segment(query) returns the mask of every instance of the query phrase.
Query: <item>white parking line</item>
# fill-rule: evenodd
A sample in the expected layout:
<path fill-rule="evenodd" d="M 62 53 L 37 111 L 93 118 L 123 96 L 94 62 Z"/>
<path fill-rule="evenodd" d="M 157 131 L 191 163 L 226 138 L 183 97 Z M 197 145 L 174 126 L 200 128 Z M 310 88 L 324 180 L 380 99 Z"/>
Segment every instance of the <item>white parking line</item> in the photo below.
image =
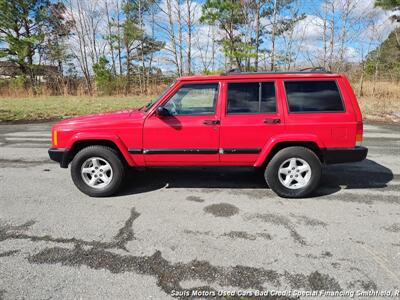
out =
<path fill-rule="evenodd" d="M 50 138 L 34 137 L 6 137 L 6 140 L 11 141 L 28 141 L 32 142 L 37 141 L 35 142 L 42 141 L 49 142 L 50 140 Z"/>
<path fill-rule="evenodd" d="M 400 134 L 396 133 L 389 133 L 375 132 L 377 133 L 370 132 L 366 132 L 365 134 L 364 132 L 364 137 L 367 138 L 387 138 L 400 139 Z"/>
<path fill-rule="evenodd" d="M 4 134 L 5 137 L 51 137 L 51 134 L 48 132 L 43 132 L 34 131 L 30 132 L 16 132 Z"/>

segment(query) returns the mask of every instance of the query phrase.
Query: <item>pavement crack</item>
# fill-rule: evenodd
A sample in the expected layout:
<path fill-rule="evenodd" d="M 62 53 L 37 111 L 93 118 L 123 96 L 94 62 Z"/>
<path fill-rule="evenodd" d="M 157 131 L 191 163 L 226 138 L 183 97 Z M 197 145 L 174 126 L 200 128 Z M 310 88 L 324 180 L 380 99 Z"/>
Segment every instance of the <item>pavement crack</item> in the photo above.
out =
<path fill-rule="evenodd" d="M 19 250 L 12 250 L 8 251 L 2 252 L 0 254 L 0 258 L 2 257 L 6 257 L 15 255 L 17 253 L 21 251 Z"/>
<path fill-rule="evenodd" d="M 106 242 L 91 240 L 93 241 L 87 241 L 82 239 L 72 238 L 53 237 L 49 235 L 40 236 L 23 233 L 23 231 L 28 230 L 36 221 L 30 221 L 18 226 L 8 224 L 0 225 L 0 242 L 7 240 L 29 240 L 33 242 L 50 242 L 64 244 L 75 244 L 75 246 L 87 246 L 92 247 L 95 249 L 121 249 L 127 251 L 126 246 L 128 242 L 134 239 L 134 233 L 132 228 L 133 222 L 141 215 L 133 207 L 130 213 L 130 217 L 126 220 L 124 226 L 120 229 L 111 242 Z"/>
<path fill-rule="evenodd" d="M 302 245 L 303 246 L 307 245 L 307 244 L 303 237 L 299 234 L 295 228 L 294 224 L 290 221 L 290 219 L 284 216 L 276 214 L 266 213 L 268 214 L 257 214 L 246 217 L 249 219 L 258 219 L 264 222 L 279 226 L 282 226 L 288 230 L 290 235 L 293 239 L 296 242 Z"/>
<path fill-rule="evenodd" d="M 308 226 L 314 227 L 316 226 L 327 227 L 327 225 L 326 223 L 315 218 L 313 218 L 303 215 L 296 215 L 292 213 L 289 215 L 294 218 L 298 221 L 299 224 L 302 224 Z"/>
<path fill-rule="evenodd" d="M 117 247 L 126 251 L 128 251 L 126 248 L 127 243 L 135 238 L 134 235 L 133 229 L 132 227 L 133 223 L 140 215 L 134 208 L 131 209 L 130 217 L 126 220 L 124 225 L 123 227 L 119 229 L 118 233 L 114 238 L 114 243 Z"/>
<path fill-rule="evenodd" d="M 334 277 L 316 271 L 306 275 L 302 274 L 280 273 L 274 270 L 238 265 L 230 267 L 213 265 L 206 261 L 193 260 L 186 263 L 181 262 L 173 263 L 166 260 L 158 250 L 150 256 L 143 256 L 123 255 L 111 252 L 104 249 L 84 249 L 78 245 L 73 249 L 57 247 L 48 248 L 28 257 L 28 262 L 36 264 L 59 264 L 72 267 L 86 266 L 93 269 L 105 269 L 113 273 L 133 272 L 138 274 L 154 276 L 157 281 L 157 285 L 166 293 L 170 295 L 174 291 L 178 298 L 187 298 L 187 295 L 192 295 L 191 291 L 205 290 L 211 292 L 216 290 L 210 286 L 215 285 L 235 287 L 243 289 L 256 289 L 264 292 L 266 285 L 282 286 L 282 280 L 286 281 L 292 286 L 297 286 L 306 289 L 314 288 L 330 290 L 342 290 Z M 181 282 L 189 280 L 205 282 L 209 285 L 185 289 L 181 287 Z M 273 297 L 266 297 L 265 299 L 278 299 Z M 286 297 L 280 299 L 292 299 Z"/>
<path fill-rule="evenodd" d="M 51 160 L 47 159 L 45 160 L 32 160 L 12 159 L 0 159 L 0 166 L 4 167 L 19 168 L 27 166 L 36 166 L 51 163 Z"/>

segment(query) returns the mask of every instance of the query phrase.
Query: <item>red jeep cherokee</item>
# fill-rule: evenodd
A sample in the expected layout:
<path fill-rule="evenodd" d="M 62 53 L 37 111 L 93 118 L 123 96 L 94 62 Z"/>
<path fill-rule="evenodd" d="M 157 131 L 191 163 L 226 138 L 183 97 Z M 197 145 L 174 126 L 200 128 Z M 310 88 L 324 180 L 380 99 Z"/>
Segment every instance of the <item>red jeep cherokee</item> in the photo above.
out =
<path fill-rule="evenodd" d="M 304 197 L 316 189 L 320 180 L 322 164 L 353 162 L 365 159 L 368 150 L 360 145 L 363 133 L 362 117 L 356 98 L 346 76 L 320 71 L 286 73 L 229 73 L 224 75 L 180 77 L 155 101 L 142 108 L 66 119 L 54 125 L 52 129 L 52 147 L 49 151 L 50 158 L 66 169 L 71 161 L 71 176 L 78 189 L 90 196 L 108 196 L 117 192 L 124 179 L 126 167 L 181 166 L 251 166 L 265 169 L 265 178 L 270 188 L 281 197 Z"/>

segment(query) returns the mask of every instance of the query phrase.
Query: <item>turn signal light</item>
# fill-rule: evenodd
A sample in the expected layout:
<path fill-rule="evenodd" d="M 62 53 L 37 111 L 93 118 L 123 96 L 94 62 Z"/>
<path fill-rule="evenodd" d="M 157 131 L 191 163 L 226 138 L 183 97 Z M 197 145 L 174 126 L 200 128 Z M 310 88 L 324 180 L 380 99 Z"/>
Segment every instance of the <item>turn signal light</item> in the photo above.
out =
<path fill-rule="evenodd" d="M 57 146 L 58 142 L 57 137 L 57 131 L 55 130 L 53 130 L 53 145 L 56 146 Z"/>

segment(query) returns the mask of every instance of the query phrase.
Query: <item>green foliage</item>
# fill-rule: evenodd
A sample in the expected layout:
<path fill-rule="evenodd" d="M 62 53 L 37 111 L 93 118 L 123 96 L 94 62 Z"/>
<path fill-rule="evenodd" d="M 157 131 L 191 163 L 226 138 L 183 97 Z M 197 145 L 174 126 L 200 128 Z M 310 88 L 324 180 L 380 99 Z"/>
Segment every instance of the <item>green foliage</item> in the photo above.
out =
<path fill-rule="evenodd" d="M 400 5 L 400 0 L 376 0 L 375 2 L 375 6 L 378 7 L 380 7 L 387 10 L 392 10 L 399 9 Z"/>
<path fill-rule="evenodd" d="M 164 47 L 164 43 L 148 36 L 144 31 L 141 26 L 143 23 L 143 15 L 151 8 L 152 1 L 132 0 L 126 2 L 123 8 L 123 11 L 126 17 L 125 21 L 122 26 L 123 26 L 123 39 L 125 47 L 129 53 L 127 59 L 134 60 L 140 60 L 143 56 L 145 57 L 152 53 L 158 51 Z"/>
<path fill-rule="evenodd" d="M 50 61 L 54 63 L 55 62 L 58 64 L 59 70 L 62 74 L 62 67 L 63 63 L 67 63 L 71 57 L 68 53 L 65 41 L 69 36 L 74 22 L 65 18 L 66 8 L 63 2 L 55 2 L 48 8 L 47 13 L 47 18 L 48 20 L 46 30 L 47 31 L 44 43 L 40 48 L 40 53 Z"/>
<path fill-rule="evenodd" d="M 277 0 L 275 5 L 274 1 L 264 0 L 251 0 L 247 1 L 235 0 L 206 0 L 202 7 L 202 14 L 200 21 L 217 27 L 222 30 L 225 35 L 219 42 L 224 52 L 224 55 L 230 59 L 231 65 L 236 65 L 241 70 L 251 71 L 257 68 L 251 66 L 250 61 L 258 56 L 262 52 L 268 52 L 268 49 L 261 49 L 260 45 L 274 32 L 275 37 L 293 29 L 294 25 L 300 20 L 305 18 L 305 14 L 294 14 L 290 17 L 283 17 L 282 11 L 290 8 L 295 0 Z M 248 31 L 249 27 L 254 27 L 254 20 L 259 18 L 259 30 L 257 35 Z M 274 28 L 270 25 L 266 25 L 260 20 L 269 19 L 271 23 L 274 21 Z M 274 12 L 279 18 L 273 18 Z"/>
<path fill-rule="evenodd" d="M 216 75 L 223 74 L 225 71 L 223 69 L 211 70 L 207 69 L 203 69 L 201 73 L 204 75 Z"/>
<path fill-rule="evenodd" d="M 111 95 L 114 89 L 115 84 L 114 79 L 113 73 L 111 69 L 108 65 L 108 60 L 103 56 L 101 57 L 100 57 L 97 63 L 93 65 L 94 78 L 96 83 L 97 89 L 103 94 L 107 95 Z"/>
<path fill-rule="evenodd" d="M 200 19 L 201 22 L 216 26 L 225 32 L 226 36 L 219 41 L 223 48 L 224 54 L 232 60 L 241 71 L 243 68 L 243 59 L 254 56 L 254 46 L 251 46 L 249 42 L 245 40 L 245 35 L 242 30 L 242 28 L 246 23 L 246 17 L 241 0 L 206 0 L 202 7 L 202 15 Z"/>
<path fill-rule="evenodd" d="M 396 34 L 400 34 L 400 28 L 398 28 L 392 32 L 384 42 L 376 49 L 370 52 L 367 57 L 365 64 L 365 69 L 367 74 L 370 75 L 377 73 L 386 73 L 391 75 L 398 80 L 400 79 L 400 46 L 397 40 Z"/>
<path fill-rule="evenodd" d="M 375 0 L 375 7 L 381 7 L 382 9 L 389 10 L 396 12 L 396 11 L 399 12 L 400 10 L 400 0 Z M 400 22 L 400 16 L 396 14 L 394 14 L 393 16 L 392 14 L 392 19 L 395 21 Z"/>
<path fill-rule="evenodd" d="M 35 54 L 40 52 L 44 53 L 45 42 L 55 31 L 60 30 L 60 26 L 63 18 L 61 8 L 64 6 L 58 2 L 47 0 L 17 0 L 13 1 L 5 0 L 0 0 L 0 44 L 5 45 L 0 50 L 0 57 L 17 64 L 24 75 L 29 77 L 33 85 L 33 63 Z"/>
<path fill-rule="evenodd" d="M 27 78 L 24 76 L 16 76 L 16 77 L 11 79 L 9 83 L 12 90 L 16 91 L 24 89 L 27 83 Z"/>

